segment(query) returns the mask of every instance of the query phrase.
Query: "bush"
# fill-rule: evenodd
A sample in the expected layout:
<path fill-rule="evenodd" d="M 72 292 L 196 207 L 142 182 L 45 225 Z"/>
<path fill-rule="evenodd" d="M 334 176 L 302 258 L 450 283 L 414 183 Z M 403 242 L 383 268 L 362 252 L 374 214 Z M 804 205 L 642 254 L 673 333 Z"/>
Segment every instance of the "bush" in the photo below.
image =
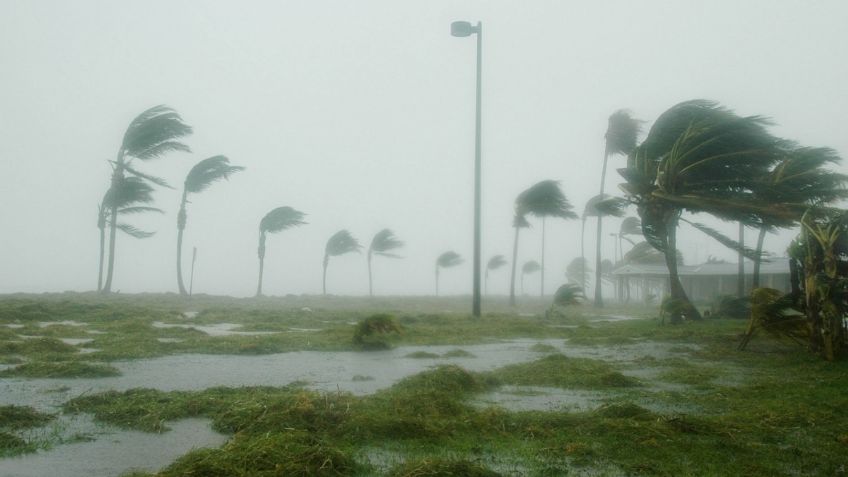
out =
<path fill-rule="evenodd" d="M 387 337 L 391 334 L 400 334 L 401 330 L 400 326 L 392 315 L 386 314 L 375 314 L 358 323 L 355 328 L 353 339 L 353 343 L 358 347 L 371 350 L 380 349 L 387 349 L 391 347 Z"/>

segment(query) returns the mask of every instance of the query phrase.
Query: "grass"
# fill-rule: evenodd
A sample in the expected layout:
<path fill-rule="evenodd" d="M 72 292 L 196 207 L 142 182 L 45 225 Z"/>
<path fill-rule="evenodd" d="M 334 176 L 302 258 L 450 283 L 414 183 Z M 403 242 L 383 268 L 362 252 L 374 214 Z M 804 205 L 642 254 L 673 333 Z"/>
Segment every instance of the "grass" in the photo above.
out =
<path fill-rule="evenodd" d="M 95 361 L 195 352 L 244 354 L 301 350 L 352 350 L 353 325 L 382 309 L 395 316 L 403 331 L 391 344 L 461 346 L 512 338 L 564 340 L 566 352 L 591 350 L 593 359 L 553 354 L 479 374 L 448 364 L 409 377 L 372 395 L 356 396 L 344 392 L 320 393 L 295 384 L 285 387 L 215 388 L 192 392 L 143 389 L 80 396 L 66 403 L 63 411 L 92 413 L 97 421 L 150 432 L 167 432 L 168 422 L 187 417 L 209 417 L 215 429 L 234 436 L 223 448 L 191 451 L 158 475 L 191 475 L 433 475 L 681 475 L 813 476 L 843 474 L 848 443 L 847 362 L 826 363 L 800 349 L 763 337 L 753 340 L 745 353 L 734 349 L 746 324 L 737 320 L 714 320 L 661 327 L 655 319 L 593 323 L 593 310 L 586 307 L 552 319 L 520 317 L 499 311 L 475 320 L 462 313 L 436 313 L 422 300 L 347 301 L 332 297 L 321 305 L 305 298 L 222 301 L 210 298 L 189 302 L 173 297 L 106 297 L 50 297 L 43 301 L 25 296 L 0 301 L 0 323 L 21 323 L 26 328 L 0 333 L 1 346 L 16 346 L 18 332 L 51 339 L 40 352 L 18 348 L 0 355 L 38 361 L 39 352 L 53 360 L 71 360 L 76 351 L 56 346 L 56 338 L 81 331 L 73 327 L 37 328 L 37 321 L 74 319 L 107 334 L 91 336 L 100 352 L 85 357 Z M 579 411 L 561 410 L 515 411 L 495 406 L 473 406 L 476 397 L 506 384 L 593 391 L 604 397 L 599 408 Z M 230 322 L 242 324 L 245 331 L 282 331 L 276 335 L 213 337 L 192 330 L 152 328 L 151 322 L 209 324 Z M 651 316 L 649 309 L 623 310 L 605 309 L 603 313 Z M 375 449 L 399 457 L 388 464 L 368 453 Z M 646 368 L 653 371 L 636 379 L 624 374 Z M 289 327 L 322 329 L 307 333 L 286 333 Z M 195 318 L 182 318 L 181 311 L 201 308 Z M 185 339 L 179 343 L 158 343 L 160 336 Z M 615 359 L 595 359 L 598 354 L 620 352 Z M 631 350 L 654 350 L 649 356 Z M 538 353 L 557 352 L 539 347 Z"/>
<path fill-rule="evenodd" d="M 46 362 L 41 361 L 26 363 L 0 371 L 0 377 L 52 378 L 94 378 L 118 376 L 121 374 L 119 370 L 110 365 L 77 361 L 58 361 Z"/>
<path fill-rule="evenodd" d="M 27 430 L 43 426 L 55 419 L 54 415 L 40 412 L 29 406 L 6 405 L 0 407 L 0 457 L 12 456 L 35 451 L 42 445 L 37 442 L 30 440 L 19 435 L 21 431 Z"/>

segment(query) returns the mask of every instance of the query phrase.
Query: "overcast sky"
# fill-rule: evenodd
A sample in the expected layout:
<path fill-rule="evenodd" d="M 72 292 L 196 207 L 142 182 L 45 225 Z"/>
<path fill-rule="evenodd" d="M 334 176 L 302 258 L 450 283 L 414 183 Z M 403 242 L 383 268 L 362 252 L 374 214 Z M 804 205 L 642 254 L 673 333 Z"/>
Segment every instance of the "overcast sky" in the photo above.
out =
<path fill-rule="evenodd" d="M 483 257 L 512 254 L 512 201 L 521 190 L 542 179 L 557 179 L 578 211 L 598 191 L 607 116 L 624 107 L 649 125 L 661 112 L 678 102 L 695 98 L 713 99 L 741 113 L 773 117 L 775 133 L 810 146 L 829 146 L 848 157 L 844 114 L 848 111 L 847 2 L 841 1 L 521 1 L 73 1 L 1 0 L 0 9 L 0 157 L 4 179 L 0 189 L 0 292 L 83 291 L 96 288 L 98 247 L 97 206 L 109 183 L 110 167 L 127 125 L 138 113 L 158 103 L 173 106 L 196 131 L 188 140 L 193 154 L 175 154 L 138 166 L 179 186 L 194 162 L 222 153 L 247 170 L 193 198 L 189 208 L 184 250 L 198 247 L 195 291 L 243 296 L 256 292 L 258 221 L 273 208 L 285 205 L 307 212 L 309 225 L 269 236 L 264 289 L 270 295 L 320 293 L 324 244 L 331 234 L 346 227 L 367 246 L 374 233 L 387 226 L 406 242 L 402 260 L 375 259 L 375 292 L 387 294 L 432 294 L 435 256 L 451 248 L 467 258 L 465 265 L 442 273 L 443 292 L 470 293 L 471 284 L 475 39 L 450 37 L 451 20 L 483 21 Z M 159 189 L 155 200 L 165 215 L 133 218 L 134 225 L 158 232 L 144 241 L 119 234 L 114 288 L 126 293 L 175 291 L 176 216 L 180 190 Z M 580 253 L 580 221 L 549 221 L 547 229 L 547 290 L 564 282 L 565 265 Z M 338 294 L 368 293 L 364 253 L 331 259 L 327 289 Z M 709 255 L 735 260 L 732 253 L 682 226 L 679 243 L 688 264 L 703 261 Z M 519 262 L 540 258 L 540 224 L 521 232 Z M 624 158 L 612 158 L 606 189 L 616 191 Z M 793 233 L 767 237 L 766 249 L 781 254 Z M 490 291 L 506 293 L 509 275 L 505 268 L 491 277 Z M 594 254 L 594 227 L 587 227 L 587 255 Z M 614 242 L 606 236 L 605 255 L 612 258 Z M 619 220 L 608 220 L 604 234 L 618 229 Z M 537 280 L 527 280 L 527 292 L 538 292 Z M 718 224 L 724 232 L 735 233 L 733 224 Z"/>

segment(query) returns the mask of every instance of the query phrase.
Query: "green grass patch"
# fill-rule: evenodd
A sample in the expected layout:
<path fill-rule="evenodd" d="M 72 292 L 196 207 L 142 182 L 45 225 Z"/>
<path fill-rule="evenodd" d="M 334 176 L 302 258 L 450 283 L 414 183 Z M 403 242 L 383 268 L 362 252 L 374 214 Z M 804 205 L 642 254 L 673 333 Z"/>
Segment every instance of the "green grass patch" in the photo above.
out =
<path fill-rule="evenodd" d="M 29 406 L 6 405 L 0 407 L 0 429 L 13 430 L 19 430 L 32 428 L 41 426 L 49 422 L 56 417 L 53 415 L 40 412 Z"/>
<path fill-rule="evenodd" d="M 409 358 L 416 359 L 436 359 L 442 357 L 438 354 L 424 351 L 417 351 L 407 354 L 403 357 Z"/>
<path fill-rule="evenodd" d="M 118 369 L 106 364 L 91 363 L 78 361 L 63 361 L 43 362 L 42 361 L 25 363 L 18 366 L 0 371 L 0 377 L 52 378 L 94 378 L 118 376 L 121 374 Z"/>
<path fill-rule="evenodd" d="M 536 343 L 529 349 L 534 352 L 545 353 L 558 353 L 559 351 L 557 348 L 551 345 L 543 343 Z"/>
<path fill-rule="evenodd" d="M 389 476 L 394 477 L 497 477 L 502 475 L 496 472 L 479 463 L 466 460 L 449 460 L 435 458 L 437 459 L 424 459 L 408 462 L 400 465 L 394 468 L 389 472 Z"/>
<path fill-rule="evenodd" d="M 448 358 L 471 358 L 475 357 L 475 355 L 465 350 L 461 349 L 455 349 L 445 352 L 441 357 Z"/>
<path fill-rule="evenodd" d="M 624 375 L 617 371 L 610 365 L 603 361 L 584 358 L 570 358 L 560 354 L 553 354 L 532 362 L 510 365 L 494 371 L 490 375 L 495 381 L 504 384 L 531 386 L 547 386 L 565 388 L 580 388 L 593 389 L 633 387 L 641 385 L 638 380 Z"/>

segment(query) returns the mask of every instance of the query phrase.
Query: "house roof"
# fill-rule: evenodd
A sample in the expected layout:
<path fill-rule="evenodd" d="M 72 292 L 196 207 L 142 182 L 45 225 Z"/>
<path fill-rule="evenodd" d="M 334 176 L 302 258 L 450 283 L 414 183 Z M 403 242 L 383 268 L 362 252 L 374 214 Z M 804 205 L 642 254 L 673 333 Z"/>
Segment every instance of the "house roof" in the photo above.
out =
<path fill-rule="evenodd" d="M 738 276 L 738 263 L 705 263 L 697 265 L 683 265 L 678 267 L 679 276 Z M 628 264 L 615 269 L 612 273 L 617 276 L 647 276 L 664 277 L 669 275 L 666 265 L 654 264 Z M 779 258 L 772 258 L 767 262 L 761 262 L 760 275 L 789 275 L 789 269 L 788 258 L 781 257 Z M 753 264 L 745 263 L 745 273 L 750 276 L 753 271 Z"/>

